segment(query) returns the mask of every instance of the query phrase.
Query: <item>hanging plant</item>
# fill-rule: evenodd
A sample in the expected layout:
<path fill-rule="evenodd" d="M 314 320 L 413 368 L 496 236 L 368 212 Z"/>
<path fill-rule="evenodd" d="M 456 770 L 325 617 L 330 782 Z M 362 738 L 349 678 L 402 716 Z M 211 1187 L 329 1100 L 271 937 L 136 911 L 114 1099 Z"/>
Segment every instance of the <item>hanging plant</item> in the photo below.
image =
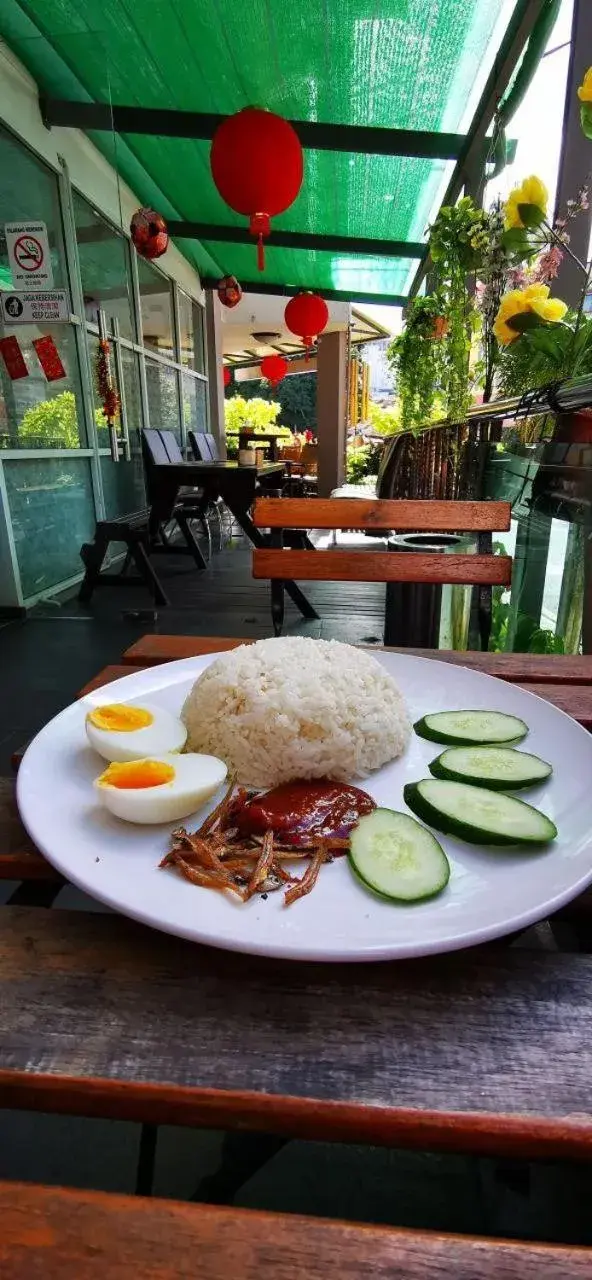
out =
<path fill-rule="evenodd" d="M 101 408 L 110 427 L 119 412 L 120 404 L 119 396 L 112 379 L 110 357 L 110 349 L 109 342 L 105 339 L 100 339 L 97 356 L 97 384 Z"/>
<path fill-rule="evenodd" d="M 470 197 L 464 197 L 454 206 L 443 206 L 430 230 L 429 248 L 447 322 L 447 329 L 444 335 L 442 385 L 447 416 L 456 422 L 463 421 L 470 402 L 470 367 L 471 341 L 478 319 L 473 293 L 469 289 L 469 276 L 481 267 L 490 244 L 490 217 L 484 210 L 478 208 Z"/>
<path fill-rule="evenodd" d="M 414 299 L 408 308 L 404 330 L 388 347 L 387 358 L 396 375 L 397 387 L 401 409 L 401 430 L 417 431 L 428 424 L 432 418 L 437 397 L 442 388 L 443 356 L 443 339 L 447 332 L 447 319 L 443 313 L 443 300 L 440 293 Z"/>

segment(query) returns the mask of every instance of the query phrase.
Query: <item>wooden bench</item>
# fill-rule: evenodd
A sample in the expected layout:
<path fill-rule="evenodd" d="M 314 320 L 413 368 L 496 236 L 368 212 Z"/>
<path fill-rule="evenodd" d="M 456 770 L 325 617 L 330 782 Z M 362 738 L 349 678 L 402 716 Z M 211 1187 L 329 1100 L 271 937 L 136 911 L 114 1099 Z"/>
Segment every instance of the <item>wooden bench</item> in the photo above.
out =
<path fill-rule="evenodd" d="M 584 1280 L 591 1275 L 592 1250 L 588 1248 L 462 1236 L 342 1222 L 293 1215 L 236 1209 L 26 1184 L 1 1183 L 0 1188 L 0 1271 L 4 1280 L 127 1280 L 135 1275 L 141 1280 L 182 1280 L 191 1276 L 204 1280 L 254 1280 L 344 1280 L 366 1280 L 369 1275 L 378 1280 L 501 1280 L 506 1277 L 543 1280 Z"/>
<path fill-rule="evenodd" d="M 112 585 L 128 587 L 135 581 L 142 582 L 147 586 L 156 604 L 163 606 L 169 605 L 169 600 L 156 574 L 149 557 L 151 538 L 149 526 L 150 511 L 147 509 L 111 520 L 100 520 L 96 522 L 93 543 L 83 543 L 79 553 L 85 567 L 85 574 L 79 590 L 80 602 L 88 604 L 97 586 Z M 109 548 L 112 542 L 125 544 L 126 556 L 122 570 L 116 573 L 103 573 L 102 567 Z M 138 570 L 138 579 L 130 578 L 127 573 L 128 564 L 133 560 Z"/>
<path fill-rule="evenodd" d="M 264 1280 L 364 1280 L 371 1274 L 377 1280 L 499 1280 L 503 1277 L 537 1277 L 541 1280 L 583 1280 L 591 1274 L 592 1249 L 570 1245 L 544 1244 L 400 1229 L 303 1217 L 294 1213 L 273 1213 L 180 1202 L 17 1183 L 0 1183 L 0 1268 L 4 1280 L 122 1280 L 137 1275 L 142 1280 L 180 1280 L 191 1275 L 203 1280 L 251 1280 L 255 1275 Z"/>
<path fill-rule="evenodd" d="M 491 627 L 491 589 L 493 585 L 509 586 L 511 582 L 511 558 L 492 554 L 492 532 L 510 529 L 511 509 L 508 502 L 418 501 L 365 499 L 259 498 L 255 504 L 253 520 L 256 527 L 271 530 L 271 546 L 253 549 L 253 577 L 271 579 L 271 610 L 275 635 L 281 634 L 284 618 L 284 578 L 323 581 L 366 581 L 392 583 L 452 584 L 475 585 L 479 587 L 478 611 L 481 646 L 486 651 Z M 469 532 L 476 534 L 477 554 L 449 554 L 430 552 L 409 552 L 329 550 L 284 550 L 282 530 L 286 529 L 352 529 L 379 534 L 392 530 L 436 533 Z"/>

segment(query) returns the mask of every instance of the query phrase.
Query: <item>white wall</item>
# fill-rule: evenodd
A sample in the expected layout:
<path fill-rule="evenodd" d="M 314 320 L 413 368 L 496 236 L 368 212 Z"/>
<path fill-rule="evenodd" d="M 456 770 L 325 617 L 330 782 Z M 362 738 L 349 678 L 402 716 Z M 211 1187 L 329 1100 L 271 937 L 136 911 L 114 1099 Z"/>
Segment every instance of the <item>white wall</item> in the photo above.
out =
<path fill-rule="evenodd" d="M 0 120 L 57 171 L 60 167 L 60 156 L 66 162 L 72 184 L 101 212 L 128 233 L 131 216 L 142 202 L 122 180 L 118 181 L 116 172 L 85 134 L 76 129 L 46 128 L 41 118 L 38 101 L 38 87 L 28 72 L 4 42 L 0 41 Z M 172 243 L 157 265 L 193 296 L 203 303 L 204 298 L 198 274 Z"/>

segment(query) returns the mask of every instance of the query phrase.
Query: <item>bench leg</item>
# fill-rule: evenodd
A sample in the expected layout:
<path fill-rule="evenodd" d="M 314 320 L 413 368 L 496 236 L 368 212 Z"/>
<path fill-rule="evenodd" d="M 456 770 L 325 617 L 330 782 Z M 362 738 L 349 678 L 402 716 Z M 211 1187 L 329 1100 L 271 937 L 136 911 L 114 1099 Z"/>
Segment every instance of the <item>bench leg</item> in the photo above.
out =
<path fill-rule="evenodd" d="M 211 1204 L 231 1204 L 241 1187 L 246 1183 L 286 1145 L 288 1139 L 269 1134 L 236 1132 L 226 1134 L 223 1142 L 221 1163 L 216 1172 L 202 1179 L 190 1200 Z"/>
<path fill-rule="evenodd" d="M 281 636 L 283 627 L 285 608 L 284 585 L 283 580 L 271 579 L 271 612 L 274 631 L 274 635 L 277 637 Z"/>
<path fill-rule="evenodd" d="M 108 537 L 100 534 L 95 536 L 94 543 L 84 544 L 80 552 L 81 557 L 85 566 L 85 574 L 79 589 L 78 598 L 82 603 L 88 603 L 91 598 L 99 577 L 109 542 Z"/>
<path fill-rule="evenodd" d="M 188 518 L 180 511 L 176 516 L 177 521 L 185 539 L 188 548 L 193 556 L 199 570 L 207 568 L 207 563 L 202 553 L 194 533 L 190 526 Z"/>
<path fill-rule="evenodd" d="M 169 606 L 169 601 L 161 585 L 142 543 L 138 542 L 133 544 L 130 549 L 135 563 L 140 575 L 146 583 L 152 594 L 156 604 L 163 606 Z"/>
<path fill-rule="evenodd" d="M 310 619 L 318 619 L 319 615 L 308 599 L 294 581 L 288 580 L 284 584 L 285 590 L 291 598 L 305 618 Z"/>

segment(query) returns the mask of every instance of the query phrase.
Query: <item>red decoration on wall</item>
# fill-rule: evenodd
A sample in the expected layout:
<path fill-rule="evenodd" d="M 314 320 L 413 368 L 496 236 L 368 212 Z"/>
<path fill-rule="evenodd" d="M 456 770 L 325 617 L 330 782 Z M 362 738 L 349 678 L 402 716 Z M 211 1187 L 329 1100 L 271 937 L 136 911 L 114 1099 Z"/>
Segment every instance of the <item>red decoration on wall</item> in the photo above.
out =
<path fill-rule="evenodd" d="M 310 292 L 304 292 L 292 297 L 286 306 L 284 316 L 287 327 L 298 336 L 302 337 L 306 350 L 306 357 L 308 360 L 308 352 L 314 341 L 327 325 L 329 317 L 329 312 L 326 302 L 319 296 Z"/>
<path fill-rule="evenodd" d="M 166 222 L 163 217 L 154 210 L 146 207 L 135 212 L 130 223 L 130 232 L 133 243 L 139 255 L 144 258 L 150 260 L 156 259 L 163 255 L 168 247 L 169 239 Z"/>
<path fill-rule="evenodd" d="M 120 406 L 119 396 L 113 383 L 110 364 L 110 350 L 109 341 L 100 338 L 97 359 L 97 383 L 101 407 L 109 425 L 112 425 L 114 419 L 118 414 Z"/>
<path fill-rule="evenodd" d="M 251 234 L 258 237 L 258 269 L 263 270 L 265 265 L 263 239 L 270 234 L 270 219 L 288 209 L 299 193 L 303 177 L 303 155 L 299 137 L 289 122 L 271 112 L 253 107 L 248 107 L 225 119 L 219 126 L 213 138 L 210 159 L 213 180 L 224 201 L 236 212 L 249 217 Z"/>
<path fill-rule="evenodd" d="M 17 380 L 29 376 L 29 372 L 16 336 L 9 336 L 0 339 L 0 352 L 4 360 L 9 377 L 13 380 Z"/>
<path fill-rule="evenodd" d="M 231 370 L 226 365 L 223 370 L 223 381 L 225 387 L 229 386 L 232 380 Z"/>
<path fill-rule="evenodd" d="M 53 338 L 51 335 L 46 335 L 33 341 L 33 345 L 46 378 L 49 383 L 67 377 L 66 371 Z"/>
<path fill-rule="evenodd" d="M 242 295 L 242 290 L 238 281 L 235 276 L 230 275 L 224 277 L 218 282 L 217 291 L 220 302 L 225 306 L 230 309 L 234 308 L 241 301 Z"/>
<path fill-rule="evenodd" d="M 273 388 L 274 388 L 282 381 L 286 374 L 288 369 L 288 362 L 282 355 L 269 355 L 264 357 L 261 363 L 260 370 L 263 377 L 269 381 Z"/>

